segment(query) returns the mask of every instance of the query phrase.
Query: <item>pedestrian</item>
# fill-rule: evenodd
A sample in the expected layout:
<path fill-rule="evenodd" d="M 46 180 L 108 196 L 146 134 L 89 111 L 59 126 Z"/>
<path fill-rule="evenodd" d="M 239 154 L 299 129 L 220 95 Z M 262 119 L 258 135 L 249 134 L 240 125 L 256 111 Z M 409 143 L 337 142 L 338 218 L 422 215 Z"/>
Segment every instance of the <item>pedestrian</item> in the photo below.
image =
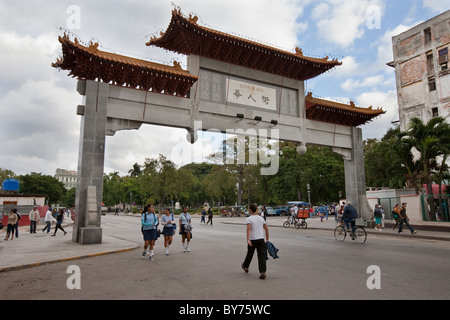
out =
<path fill-rule="evenodd" d="M 164 243 L 165 251 L 166 255 L 169 255 L 169 248 L 172 243 L 173 238 L 174 230 L 173 226 L 177 224 L 176 223 L 173 216 L 168 208 L 166 208 L 164 212 L 165 214 L 162 216 L 161 223 L 164 227 L 163 226 Z"/>
<path fill-rule="evenodd" d="M 200 224 L 206 224 L 205 215 L 206 217 L 206 209 L 204 206 L 201 212 L 201 219 Z"/>
<path fill-rule="evenodd" d="M 56 224 L 54 234 L 51 236 L 56 236 L 57 230 L 59 229 L 63 231 L 64 232 L 64 236 L 68 233 L 62 228 L 62 224 L 64 215 L 64 210 L 61 208 L 56 218 Z"/>
<path fill-rule="evenodd" d="M 34 205 L 33 210 L 31 210 L 29 214 L 30 226 L 30 234 L 32 233 L 36 233 L 36 227 L 38 220 L 39 222 L 40 216 L 38 209 L 37 211 L 37 206 L 35 206 Z"/>
<path fill-rule="evenodd" d="M 393 209 L 392 214 L 393 217 L 395 221 L 395 225 L 393 227 L 393 231 L 400 223 L 400 209 L 399 204 L 396 204 Z"/>
<path fill-rule="evenodd" d="M 324 206 L 325 205 L 320 205 L 318 209 L 319 216 L 321 220 L 321 222 L 323 222 L 325 211 L 326 210 Z"/>
<path fill-rule="evenodd" d="M 150 260 L 154 260 L 154 250 L 155 242 L 158 237 L 158 232 L 157 227 L 159 224 L 159 220 L 156 216 L 154 206 L 149 204 L 144 210 L 146 210 L 142 214 L 141 218 L 142 230 L 144 242 L 144 250 L 141 257 L 145 258 L 145 255 L 148 254 Z"/>
<path fill-rule="evenodd" d="M 180 215 L 179 222 L 179 226 L 180 228 L 179 233 L 182 237 L 182 240 L 183 252 L 190 252 L 189 246 L 192 235 L 191 217 L 189 213 L 188 214 L 187 209 L 184 205 L 181 211 L 183 211 Z M 210 207 L 209 210 L 211 209 Z"/>
<path fill-rule="evenodd" d="M 18 218 L 17 222 L 14 227 L 16 239 L 17 238 L 19 237 L 18 226 L 19 228 L 19 222 L 21 218 L 21 214 L 16 210 L 18 209 L 14 209 L 16 214 Z"/>
<path fill-rule="evenodd" d="M 374 228 L 375 230 L 382 231 L 381 226 L 383 210 L 382 209 L 378 204 L 375 205 L 374 214 L 375 224 L 376 224 Z"/>
<path fill-rule="evenodd" d="M 15 227 L 18 222 L 18 218 L 17 211 L 16 209 L 11 209 L 9 214 L 7 228 L 7 232 L 6 236 L 4 240 L 8 240 L 11 233 L 11 239 L 12 241 L 14 237 Z"/>
<path fill-rule="evenodd" d="M 268 214 L 268 212 L 266 206 L 263 206 L 262 213 L 261 215 L 264 219 L 266 221 Z"/>
<path fill-rule="evenodd" d="M 266 269 L 267 251 L 266 242 L 269 241 L 269 232 L 266 221 L 258 214 L 258 209 L 256 204 L 251 204 L 249 208 L 250 213 L 250 217 L 246 218 L 247 228 L 247 253 L 244 261 L 241 266 L 245 273 L 248 273 L 250 264 L 252 260 L 255 250 L 257 250 L 258 263 L 258 267 L 260 274 L 260 279 L 266 279 Z M 263 239 L 265 234 L 266 241 Z"/>
<path fill-rule="evenodd" d="M 407 203 L 402 203 L 402 208 L 401 206 L 399 214 L 400 220 L 399 229 L 398 233 L 401 234 L 402 232 L 402 227 L 404 222 L 409 229 L 412 235 L 417 233 L 412 226 L 411 226 L 409 222 L 409 218 L 406 213 L 406 209 Z"/>
<path fill-rule="evenodd" d="M 343 217 L 344 211 L 345 206 L 342 204 L 339 209 L 338 208 L 336 215 L 337 213 L 337 222 L 342 225 L 343 219 L 342 221 Z"/>
<path fill-rule="evenodd" d="M 47 211 L 44 219 L 46 224 L 47 225 L 43 228 L 42 232 L 45 232 L 46 229 L 48 234 L 50 231 L 51 225 L 51 221 L 52 223 L 53 217 L 51 207 L 49 207 Z"/>
<path fill-rule="evenodd" d="M 208 220 L 206 224 L 211 223 L 211 225 L 213 224 L 212 220 L 213 218 L 213 214 L 212 209 L 213 208 L 209 207 L 208 212 Z"/>

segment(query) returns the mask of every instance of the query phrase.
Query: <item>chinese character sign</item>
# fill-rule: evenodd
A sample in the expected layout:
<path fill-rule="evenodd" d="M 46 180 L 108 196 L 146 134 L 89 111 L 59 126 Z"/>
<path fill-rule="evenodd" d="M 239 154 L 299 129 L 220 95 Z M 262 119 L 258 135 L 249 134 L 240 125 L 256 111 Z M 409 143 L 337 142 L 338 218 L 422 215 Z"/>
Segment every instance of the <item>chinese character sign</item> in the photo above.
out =
<path fill-rule="evenodd" d="M 227 79 L 227 103 L 234 103 L 254 107 L 266 109 L 276 111 L 276 89 L 248 83 L 231 79 Z"/>

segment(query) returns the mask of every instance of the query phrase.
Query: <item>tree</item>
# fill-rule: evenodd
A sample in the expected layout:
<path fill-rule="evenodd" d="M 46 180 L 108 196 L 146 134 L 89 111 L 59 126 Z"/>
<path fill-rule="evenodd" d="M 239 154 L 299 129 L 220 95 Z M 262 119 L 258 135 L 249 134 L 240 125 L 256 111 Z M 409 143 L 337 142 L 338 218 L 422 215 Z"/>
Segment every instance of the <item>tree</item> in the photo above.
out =
<path fill-rule="evenodd" d="M 295 200 L 308 201 L 307 196 L 307 185 L 310 184 L 311 190 L 311 202 L 316 203 L 324 203 L 335 202 L 339 200 L 339 191 L 345 190 L 345 183 L 344 164 L 341 156 L 333 152 L 328 147 L 316 146 L 308 146 L 308 150 L 306 154 L 301 156 L 297 153 L 295 144 L 281 143 L 280 152 L 279 170 L 277 175 L 271 176 L 261 177 L 261 185 L 265 191 L 264 198 L 269 200 L 273 204 L 280 204 Z"/>
<path fill-rule="evenodd" d="M 141 166 L 136 163 L 132 166 L 134 167 L 127 172 L 130 174 L 130 177 L 135 177 L 135 178 L 141 175 Z"/>
<path fill-rule="evenodd" d="M 20 186 L 20 191 L 24 194 L 47 195 L 49 200 L 50 204 L 59 202 L 63 200 L 65 195 L 66 191 L 64 184 L 53 177 L 48 175 L 43 175 L 39 173 L 32 172 L 31 174 L 23 175 L 19 176 Z"/>
<path fill-rule="evenodd" d="M 377 139 L 369 139 L 364 142 L 364 154 L 366 174 L 366 185 L 372 187 L 388 187 L 393 189 L 400 188 L 404 188 L 407 182 L 407 176 L 415 176 L 417 169 L 412 162 L 412 157 L 410 157 L 410 146 L 405 146 L 399 135 L 400 131 L 397 127 L 397 129 L 390 129 L 380 141 Z M 400 158 L 404 158 L 406 166 L 401 163 Z M 411 184 L 408 179 L 409 184 Z"/>
<path fill-rule="evenodd" d="M 441 157 L 445 160 L 449 154 L 450 130 L 450 126 L 443 117 L 437 117 L 431 119 L 428 123 L 424 124 L 422 120 L 415 118 L 412 119 L 408 129 L 405 133 L 405 139 L 415 150 L 419 155 L 419 160 L 422 166 L 422 178 L 427 187 L 427 191 L 428 195 L 433 195 L 432 182 L 433 184 L 432 174 L 433 164 L 437 164 L 437 158 Z"/>
<path fill-rule="evenodd" d="M 0 168 L 0 185 L 2 184 L 4 180 L 16 178 L 16 176 L 14 172 L 8 169 Z"/>

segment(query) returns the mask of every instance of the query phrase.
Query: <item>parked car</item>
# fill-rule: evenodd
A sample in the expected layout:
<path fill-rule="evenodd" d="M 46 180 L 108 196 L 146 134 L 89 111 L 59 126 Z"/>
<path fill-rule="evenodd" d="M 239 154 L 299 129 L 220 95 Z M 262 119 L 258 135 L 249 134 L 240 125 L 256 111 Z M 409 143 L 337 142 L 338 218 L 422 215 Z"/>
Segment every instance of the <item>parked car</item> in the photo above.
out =
<path fill-rule="evenodd" d="M 290 211 L 290 207 L 288 206 L 280 206 L 276 211 L 277 216 L 288 215 L 289 215 Z"/>
<path fill-rule="evenodd" d="M 270 207 L 266 207 L 268 217 L 269 216 L 276 216 L 281 215 L 277 213 L 277 210 L 273 209 L 275 208 Z"/>

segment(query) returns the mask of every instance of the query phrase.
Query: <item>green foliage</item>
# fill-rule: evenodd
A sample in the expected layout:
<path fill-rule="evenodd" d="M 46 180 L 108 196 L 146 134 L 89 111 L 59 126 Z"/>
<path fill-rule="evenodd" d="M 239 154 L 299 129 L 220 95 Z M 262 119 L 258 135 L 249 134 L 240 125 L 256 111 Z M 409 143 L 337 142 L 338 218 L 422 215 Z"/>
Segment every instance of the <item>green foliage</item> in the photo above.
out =
<path fill-rule="evenodd" d="M 58 181 L 55 177 L 32 172 L 34 173 L 19 176 L 20 186 L 20 192 L 23 194 L 47 195 L 50 203 L 58 203 L 63 200 L 66 193 L 66 190 L 62 182 Z"/>

